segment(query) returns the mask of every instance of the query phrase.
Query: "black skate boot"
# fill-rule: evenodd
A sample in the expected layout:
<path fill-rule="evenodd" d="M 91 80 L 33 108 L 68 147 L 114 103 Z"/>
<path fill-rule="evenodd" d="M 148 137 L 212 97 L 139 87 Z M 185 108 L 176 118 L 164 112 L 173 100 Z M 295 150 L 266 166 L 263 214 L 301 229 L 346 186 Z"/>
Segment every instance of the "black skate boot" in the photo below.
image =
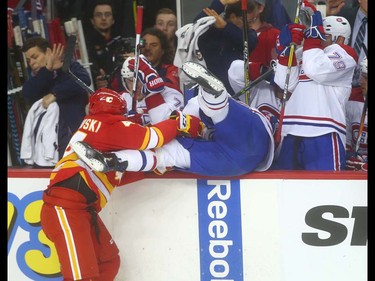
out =
<path fill-rule="evenodd" d="M 88 144 L 84 142 L 78 141 L 70 145 L 79 158 L 93 170 L 97 172 L 103 172 L 103 173 L 111 171 L 117 171 L 122 172 L 126 171 L 128 165 L 128 161 L 120 162 L 117 157 L 114 153 L 106 152 L 102 153 L 93 148 Z"/>

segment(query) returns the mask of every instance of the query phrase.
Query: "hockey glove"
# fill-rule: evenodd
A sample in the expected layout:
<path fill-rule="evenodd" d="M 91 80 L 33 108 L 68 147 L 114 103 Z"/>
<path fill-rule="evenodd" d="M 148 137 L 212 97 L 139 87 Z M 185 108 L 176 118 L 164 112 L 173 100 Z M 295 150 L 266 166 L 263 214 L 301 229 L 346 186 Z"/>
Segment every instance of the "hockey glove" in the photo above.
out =
<path fill-rule="evenodd" d="M 158 93 L 164 90 L 164 82 L 157 72 L 152 66 L 150 62 L 147 60 L 145 56 L 141 55 L 139 57 L 138 73 L 138 77 L 144 86 L 142 90 L 142 94 L 146 95 L 150 93 Z M 131 71 L 134 71 L 134 64 L 135 60 L 134 58 L 129 60 L 129 62 L 128 66 Z"/>
<path fill-rule="evenodd" d="M 170 116 L 170 119 L 173 119 L 178 121 L 178 126 L 179 136 L 183 136 L 192 138 L 196 138 L 200 136 L 201 136 L 204 126 L 203 122 L 197 117 L 193 116 L 194 115 L 185 114 L 180 111 L 173 111 Z"/>
<path fill-rule="evenodd" d="M 296 45 L 301 45 L 302 42 L 304 38 L 304 34 L 303 32 L 305 28 L 305 26 L 300 24 L 287 24 L 281 29 L 280 33 L 277 38 L 276 43 L 276 51 L 279 56 L 283 56 L 284 57 L 289 56 L 290 48 L 290 46 L 292 43 Z"/>
<path fill-rule="evenodd" d="M 128 114 L 127 119 L 132 122 L 135 123 L 139 124 L 143 126 L 145 126 L 149 124 L 150 122 L 149 123 L 150 118 L 149 118 L 148 114 L 136 113 L 134 114 Z"/>
<path fill-rule="evenodd" d="M 347 170 L 362 171 L 366 171 L 367 173 L 368 168 L 367 157 L 363 155 L 359 154 L 356 154 L 352 151 L 348 151 L 346 157 L 346 168 Z"/>
<path fill-rule="evenodd" d="M 306 29 L 304 33 L 305 38 L 311 38 L 318 39 L 318 38 L 324 41 L 326 40 L 325 37 L 325 32 L 324 30 L 322 17 L 320 11 L 316 11 L 311 17 L 311 27 Z"/>
<path fill-rule="evenodd" d="M 253 81 L 257 79 L 260 76 L 267 72 L 269 69 L 268 67 L 264 65 L 260 62 L 249 62 L 249 77 L 251 81 Z"/>

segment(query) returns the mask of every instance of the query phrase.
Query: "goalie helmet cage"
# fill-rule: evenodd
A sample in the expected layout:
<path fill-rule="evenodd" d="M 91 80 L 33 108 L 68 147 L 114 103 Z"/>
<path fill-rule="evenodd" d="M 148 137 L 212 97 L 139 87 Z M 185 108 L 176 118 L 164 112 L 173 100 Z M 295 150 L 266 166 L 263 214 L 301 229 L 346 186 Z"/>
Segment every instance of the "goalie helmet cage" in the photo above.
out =
<path fill-rule="evenodd" d="M 28 110 L 30 106 L 25 103 L 22 92 L 22 84 L 30 77 L 31 72 L 27 64 L 26 59 L 21 49 L 25 40 L 31 37 L 40 36 L 44 38 L 50 42 L 51 46 L 55 43 L 61 43 L 65 45 L 69 34 L 65 31 L 64 24 L 56 15 L 55 5 L 53 0 L 21 0 L 19 1 L 8 1 L 8 10 L 7 14 L 8 32 L 7 45 L 8 45 L 7 94 L 7 106 L 8 128 L 7 140 L 8 144 L 8 166 L 23 166 L 24 162 L 20 158 L 20 149 L 24 124 Z M 72 17 L 76 27 L 75 31 L 79 38 L 77 46 L 80 56 L 76 55 L 75 59 L 81 63 L 88 72 L 92 81 L 90 68 L 81 21 Z M 92 91 L 93 82 L 90 87 Z"/>

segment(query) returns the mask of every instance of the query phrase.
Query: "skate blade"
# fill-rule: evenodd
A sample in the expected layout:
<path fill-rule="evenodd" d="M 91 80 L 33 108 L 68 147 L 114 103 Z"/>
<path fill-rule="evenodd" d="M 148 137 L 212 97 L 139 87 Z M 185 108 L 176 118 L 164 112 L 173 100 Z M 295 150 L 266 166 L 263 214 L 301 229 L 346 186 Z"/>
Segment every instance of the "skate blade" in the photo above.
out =
<path fill-rule="evenodd" d="M 97 172 L 105 172 L 106 170 L 106 166 L 100 161 L 94 158 L 91 158 L 87 157 L 87 149 L 83 144 L 79 142 L 75 142 L 75 143 L 70 144 L 73 150 L 84 163 L 88 165 L 91 169 Z"/>
<path fill-rule="evenodd" d="M 183 71 L 192 79 L 198 83 L 201 83 L 203 87 L 207 87 L 208 86 L 212 88 L 212 90 L 219 92 L 219 93 L 223 91 L 225 88 L 222 82 L 218 79 L 208 72 L 206 68 L 198 64 L 191 62 L 185 62 L 182 66 Z"/>

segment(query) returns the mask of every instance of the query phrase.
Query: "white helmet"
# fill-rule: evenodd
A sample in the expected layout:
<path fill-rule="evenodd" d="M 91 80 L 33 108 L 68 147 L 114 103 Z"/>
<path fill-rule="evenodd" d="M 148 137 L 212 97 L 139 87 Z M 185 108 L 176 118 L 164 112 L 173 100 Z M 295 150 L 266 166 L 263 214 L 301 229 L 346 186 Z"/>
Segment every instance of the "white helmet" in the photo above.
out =
<path fill-rule="evenodd" d="M 349 42 L 349 38 L 351 34 L 351 27 L 347 19 L 343 17 L 339 16 L 328 16 L 323 19 L 323 24 L 324 30 L 326 34 L 332 35 L 332 38 L 333 42 L 336 42 L 338 37 L 341 36 L 345 38 L 344 44 L 347 45 Z"/>
<path fill-rule="evenodd" d="M 134 57 L 128 57 L 124 62 L 122 66 L 121 73 L 123 79 L 126 78 L 132 78 L 134 76 L 134 72 L 133 71 L 129 69 L 128 64 L 129 66 L 129 61 L 132 59 L 134 59 Z"/>
<path fill-rule="evenodd" d="M 361 69 L 361 73 L 367 74 L 368 72 L 368 65 L 367 60 L 368 62 L 366 55 L 361 62 L 360 65 Z"/>

